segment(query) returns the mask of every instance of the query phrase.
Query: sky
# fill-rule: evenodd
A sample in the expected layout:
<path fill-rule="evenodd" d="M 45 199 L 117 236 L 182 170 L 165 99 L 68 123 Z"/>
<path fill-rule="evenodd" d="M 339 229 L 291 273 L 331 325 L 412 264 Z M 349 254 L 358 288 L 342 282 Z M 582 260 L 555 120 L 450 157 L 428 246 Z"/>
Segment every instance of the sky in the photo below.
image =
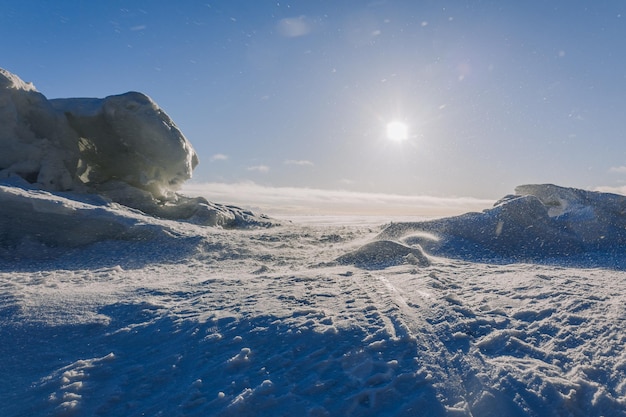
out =
<path fill-rule="evenodd" d="M 172 118 L 193 145 L 201 161 L 192 178 L 193 184 L 233 185 L 232 189 L 322 190 L 406 196 L 463 197 L 494 200 L 511 193 L 519 184 L 542 183 L 608 191 L 626 191 L 626 144 L 623 121 L 626 108 L 626 3 L 622 1 L 349 1 L 157 1 L 66 1 L 4 0 L 0 17 L 0 66 L 35 84 L 46 97 L 100 97 L 138 90 L 152 97 Z M 395 120 L 406 126 L 406 137 L 390 141 L 386 127 Z"/>

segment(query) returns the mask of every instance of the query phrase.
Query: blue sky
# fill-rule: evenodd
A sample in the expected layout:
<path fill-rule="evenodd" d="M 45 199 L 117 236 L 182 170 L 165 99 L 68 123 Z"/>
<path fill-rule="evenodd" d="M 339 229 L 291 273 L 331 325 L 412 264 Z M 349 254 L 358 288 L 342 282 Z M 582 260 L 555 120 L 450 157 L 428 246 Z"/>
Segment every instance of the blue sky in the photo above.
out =
<path fill-rule="evenodd" d="M 626 3 L 619 1 L 208 1 L 7 1 L 0 16 L 0 66 L 33 83 L 47 97 L 101 97 L 133 90 L 147 93 L 169 114 L 196 148 L 201 161 L 194 174 L 194 181 L 231 184 L 252 183 L 267 187 L 309 188 L 371 193 L 499 198 L 521 183 L 549 183 L 584 188 L 619 189 L 626 181 L 626 143 L 623 123 L 626 106 Z M 407 124 L 410 138 L 399 143 L 386 139 L 385 126 L 395 119 Z"/>

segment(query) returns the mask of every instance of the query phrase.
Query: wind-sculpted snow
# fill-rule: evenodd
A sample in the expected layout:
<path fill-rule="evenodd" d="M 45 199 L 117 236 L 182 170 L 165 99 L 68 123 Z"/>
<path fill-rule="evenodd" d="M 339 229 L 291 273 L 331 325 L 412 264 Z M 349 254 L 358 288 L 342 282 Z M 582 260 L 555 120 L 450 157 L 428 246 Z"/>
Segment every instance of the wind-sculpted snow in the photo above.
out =
<path fill-rule="evenodd" d="M 78 246 L 106 239 L 147 239 L 168 234 L 167 229 L 157 225 L 150 216 L 166 219 L 182 220 L 204 225 L 231 227 L 273 224 L 270 219 L 235 207 L 213 204 L 201 197 L 191 198 L 175 193 L 183 182 L 190 178 L 198 160 L 192 146 L 165 112 L 145 94 L 134 92 L 99 99 L 79 98 L 49 100 L 31 84 L 0 68 L 0 248 L 12 248 L 25 239 L 52 245 Z M 141 219 L 134 208 L 148 215 Z"/>
<path fill-rule="evenodd" d="M 361 257 L 359 266 L 334 262 L 337 258 L 372 241 L 379 228 L 372 225 L 345 226 L 288 224 L 268 229 L 228 230 L 187 225 L 196 231 L 197 241 L 180 237 L 177 247 L 189 249 L 187 256 L 137 267 L 126 263 L 125 246 L 96 244 L 111 259 L 121 259 L 120 264 L 102 265 L 93 260 L 79 268 L 67 266 L 71 259 L 49 261 L 48 266 L 31 270 L 0 270 L 0 415 L 5 416 L 303 416 L 423 416 L 442 417 L 501 416 L 516 417 L 571 416 L 626 416 L 626 380 L 624 271 L 601 269 L 581 269 L 529 264 L 493 265 L 438 258 L 430 266 L 401 263 L 378 270 L 376 258 Z M 135 245 L 133 256 L 144 259 L 158 246 Z M 73 256 L 86 260 L 94 255 L 93 246 L 76 248 Z"/>
<path fill-rule="evenodd" d="M 360 247 L 354 251 L 343 255 L 337 258 L 338 262 L 344 264 L 350 264 L 367 269 L 381 269 L 402 264 L 411 264 L 421 266 L 427 266 L 431 263 L 419 247 L 417 248 L 411 247 L 392 241 L 387 241 L 384 240 L 371 242 Z"/>
<path fill-rule="evenodd" d="M 108 241 L 136 242 L 144 246 L 138 254 L 128 253 L 132 261 L 171 259 L 172 253 L 178 253 L 177 245 L 182 249 L 181 255 L 186 255 L 188 248 L 180 243 L 187 241 L 198 241 L 198 232 L 187 223 L 218 225 L 227 228 L 267 227 L 276 223 L 267 217 L 234 207 L 210 203 L 203 199 L 180 197 L 177 205 L 158 205 L 160 219 L 115 203 L 100 195 L 65 192 L 54 193 L 33 188 L 22 180 L 12 178 L 0 182 L 0 267 L 5 263 L 13 265 L 27 259 L 36 260 L 71 256 L 67 249 Z M 142 257 L 146 248 L 157 244 L 159 256 Z M 106 259 L 108 250 L 96 256 L 106 265 L 113 261 Z M 171 217 L 187 220 L 183 223 L 166 219 Z M 73 263 L 84 264 L 85 260 L 78 257 Z M 167 247 L 168 254 L 161 254 Z"/>
<path fill-rule="evenodd" d="M 410 245 L 419 244 L 428 254 L 474 260 L 497 262 L 532 261 L 554 261 L 588 265 L 592 264 L 619 267 L 626 266 L 623 259 L 626 252 L 626 197 L 618 195 L 547 185 L 525 185 L 516 188 L 516 193 L 497 202 L 493 208 L 480 213 L 469 213 L 454 217 L 414 223 L 393 223 L 380 234 L 379 239 L 395 239 Z"/>

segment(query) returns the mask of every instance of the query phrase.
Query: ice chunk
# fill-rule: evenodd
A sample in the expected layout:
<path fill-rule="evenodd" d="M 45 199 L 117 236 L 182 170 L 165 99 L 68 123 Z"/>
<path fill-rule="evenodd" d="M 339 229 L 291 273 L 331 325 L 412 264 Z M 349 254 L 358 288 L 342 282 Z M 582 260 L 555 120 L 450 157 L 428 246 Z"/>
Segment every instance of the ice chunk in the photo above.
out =
<path fill-rule="evenodd" d="M 78 137 L 70 128 L 63 115 L 56 112 L 48 100 L 29 83 L 24 82 L 16 76 L 0 68 L 0 178 L 5 178 L 15 173 L 30 182 L 37 183 L 47 190 L 66 190 L 72 188 L 78 161 Z"/>
<path fill-rule="evenodd" d="M 168 235 L 168 228 L 159 223 L 142 218 L 143 214 L 130 209 L 137 209 L 148 215 L 168 219 L 183 220 L 204 225 L 231 227 L 272 224 L 269 219 L 238 208 L 209 203 L 204 197 L 190 198 L 175 193 L 183 182 L 191 177 L 198 160 L 193 147 L 166 113 L 144 93 L 132 92 L 102 98 L 74 98 L 49 100 L 34 87 L 4 69 L 0 69 L 0 248 L 12 248 L 30 239 L 51 246 L 77 246 L 109 239 L 152 239 Z"/>
<path fill-rule="evenodd" d="M 48 99 L 31 85 L 5 70 L 0 69 L 0 179 L 15 174 L 47 191 L 97 191 L 102 188 L 112 189 L 110 183 L 127 185 L 149 193 L 158 200 L 170 199 L 183 182 L 191 177 L 198 160 L 192 146 L 166 113 L 145 94 L 134 92 L 110 96 L 103 99 L 92 98 Z"/>
<path fill-rule="evenodd" d="M 168 197 L 172 191 L 177 190 L 181 184 L 192 176 L 192 171 L 198 163 L 198 159 L 191 145 L 165 112 L 161 109 L 146 95 L 136 92 L 106 97 L 102 99 L 60 99 L 50 100 L 52 107 L 66 116 L 70 126 L 79 136 L 78 146 L 80 158 L 77 170 L 77 176 L 82 182 L 97 187 L 110 181 L 121 181 L 135 187 L 149 192 L 158 198 Z"/>

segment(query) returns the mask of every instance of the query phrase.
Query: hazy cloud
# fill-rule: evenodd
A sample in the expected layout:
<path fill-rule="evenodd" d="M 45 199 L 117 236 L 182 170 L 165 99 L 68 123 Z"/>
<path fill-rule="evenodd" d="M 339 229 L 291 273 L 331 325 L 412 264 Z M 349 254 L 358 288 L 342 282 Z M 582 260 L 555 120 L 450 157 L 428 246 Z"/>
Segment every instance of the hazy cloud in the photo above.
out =
<path fill-rule="evenodd" d="M 210 159 L 211 162 L 215 161 L 219 161 L 228 160 L 228 156 L 227 155 L 218 153 L 211 156 Z"/>
<path fill-rule="evenodd" d="M 300 16 L 298 17 L 284 18 L 279 21 L 277 25 L 277 30 L 282 36 L 289 37 L 296 37 L 303 36 L 311 32 L 311 25 L 305 16 Z"/>
<path fill-rule="evenodd" d="M 617 167 L 611 167 L 609 171 L 613 173 L 618 173 L 622 174 L 626 173 L 626 166 L 621 166 Z"/>
<path fill-rule="evenodd" d="M 594 188 L 594 191 L 617 194 L 626 195 L 626 185 L 622 185 L 624 186 L 601 186 Z"/>
<path fill-rule="evenodd" d="M 286 160 L 285 159 L 284 164 L 289 165 L 308 166 L 314 166 L 314 163 L 310 161 L 306 160 Z"/>
<path fill-rule="evenodd" d="M 248 171 L 255 171 L 263 173 L 266 173 L 270 171 L 270 167 L 269 167 L 265 165 L 258 165 L 256 166 L 252 166 L 247 168 Z"/>
<path fill-rule="evenodd" d="M 213 202 L 233 204 L 272 215 L 355 215 L 400 216 L 420 216 L 427 217 L 456 215 L 471 211 L 479 211 L 493 206 L 494 201 L 465 197 L 449 198 L 426 196 L 408 196 L 402 195 L 307 188 L 285 187 L 271 187 L 259 185 L 252 182 L 230 184 L 222 183 L 188 183 L 183 186 L 182 192 L 187 195 L 202 196 Z"/>

